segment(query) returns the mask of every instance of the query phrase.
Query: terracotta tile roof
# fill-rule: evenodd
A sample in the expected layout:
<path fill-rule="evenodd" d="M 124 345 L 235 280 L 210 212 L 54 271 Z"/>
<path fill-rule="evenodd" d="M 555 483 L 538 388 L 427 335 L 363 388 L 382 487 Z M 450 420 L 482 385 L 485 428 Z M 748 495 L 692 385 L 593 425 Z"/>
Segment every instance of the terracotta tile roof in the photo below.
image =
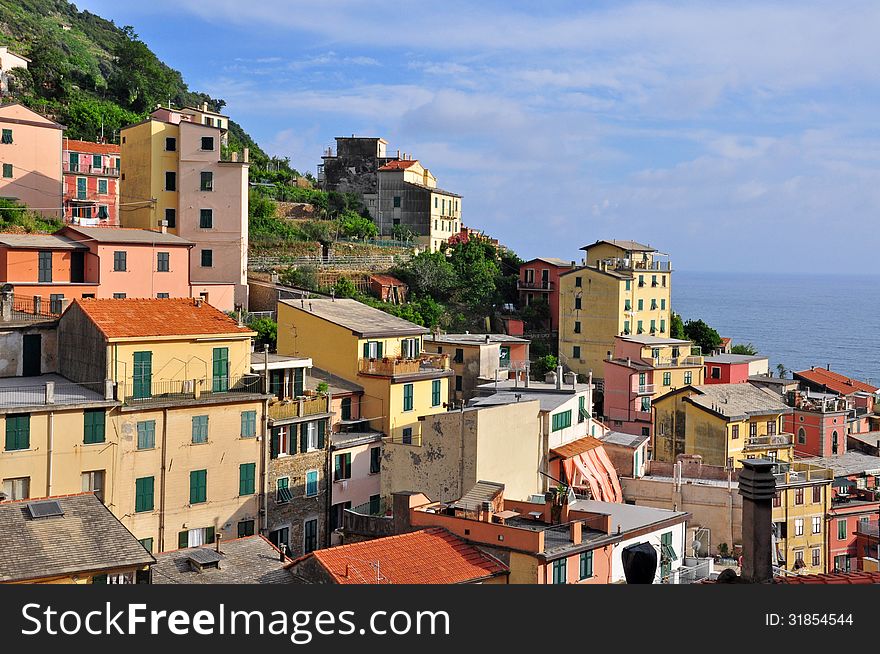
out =
<path fill-rule="evenodd" d="M 380 274 L 374 274 L 370 276 L 370 281 L 373 282 L 374 281 L 382 285 L 389 286 L 405 286 L 404 282 L 390 275 Z"/>
<path fill-rule="evenodd" d="M 378 169 L 381 171 L 385 171 L 400 170 L 406 169 L 418 163 L 418 160 L 393 160 Z"/>
<path fill-rule="evenodd" d="M 817 385 L 823 385 L 832 391 L 841 395 L 848 395 L 857 392 L 875 393 L 880 389 L 871 385 L 823 368 L 814 368 L 810 370 L 806 370 L 794 373 L 795 376 Z"/>
<path fill-rule="evenodd" d="M 306 556 L 314 556 L 338 584 L 454 584 L 470 582 L 509 572 L 507 566 L 442 528 L 430 528 L 411 533 L 318 550 Z M 379 562 L 379 579 L 374 566 L 373 562 Z"/>
<path fill-rule="evenodd" d="M 189 298 L 149 299 L 133 299 L 74 299 L 69 309 L 77 305 L 90 318 L 107 338 L 178 336 L 217 334 L 255 334 L 250 328 L 238 326 L 236 321 L 219 310 L 204 302 L 197 306 L 194 300 Z"/>
<path fill-rule="evenodd" d="M 871 572 L 853 571 L 855 572 L 784 576 L 778 577 L 774 580 L 778 583 L 791 584 L 849 584 L 853 585 L 874 584 L 880 584 L 880 572 Z"/>
<path fill-rule="evenodd" d="M 603 446 L 602 441 L 590 436 L 582 438 L 552 449 L 551 453 L 567 459 Z"/>
<path fill-rule="evenodd" d="M 96 154 L 105 154 L 116 155 L 120 154 L 120 146 L 116 144 L 104 144 L 70 139 L 65 141 L 64 151 L 81 152 Z"/>

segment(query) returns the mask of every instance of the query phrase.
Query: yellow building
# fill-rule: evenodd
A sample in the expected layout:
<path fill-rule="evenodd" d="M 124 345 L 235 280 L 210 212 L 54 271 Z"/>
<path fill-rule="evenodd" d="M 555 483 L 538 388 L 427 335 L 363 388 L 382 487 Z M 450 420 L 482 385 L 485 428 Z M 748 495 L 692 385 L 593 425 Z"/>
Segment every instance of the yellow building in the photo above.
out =
<path fill-rule="evenodd" d="M 790 410 L 776 393 L 758 388 L 748 383 L 687 386 L 663 395 L 654 402 L 654 428 L 653 459 L 673 463 L 680 454 L 700 455 L 704 464 L 740 468 L 742 459 L 761 458 L 780 461 L 792 461 L 793 434 L 782 432 L 783 418 Z"/>
<path fill-rule="evenodd" d="M 4 487 L 25 498 L 94 490 L 117 517 L 153 552 L 213 541 L 216 533 L 228 538 L 252 534 L 265 527 L 261 501 L 264 496 L 266 454 L 264 433 L 266 397 L 260 391 L 260 377 L 249 374 L 252 332 L 213 307 L 192 299 L 75 300 L 58 322 L 58 375 L 3 380 L 0 389 L 0 413 L 4 413 L 6 440 L 0 459 Z"/>
<path fill-rule="evenodd" d="M 416 445 L 420 442 L 422 427 L 420 417 L 446 411 L 449 393 L 448 379 L 452 374 L 448 355 L 425 354 L 422 345 L 422 338 L 429 330 L 351 299 L 311 299 L 302 301 L 284 300 L 278 302 L 278 353 L 291 356 L 309 356 L 317 367 L 364 387 L 359 415 L 374 428 L 385 433 L 392 442 Z"/>
<path fill-rule="evenodd" d="M 632 241 L 602 240 L 582 248 L 586 253 L 583 266 L 561 274 L 559 280 L 559 327 L 558 344 L 561 361 L 576 372 L 600 377 L 603 373 L 604 361 L 613 350 L 615 336 L 633 334 L 668 336 L 671 325 L 671 266 L 667 255 L 658 252 L 655 248 Z"/>
<path fill-rule="evenodd" d="M 772 514 L 777 564 L 786 570 L 800 574 L 816 574 L 829 572 L 826 547 L 829 537 L 826 531 L 830 522 L 826 520 L 831 506 L 831 485 L 834 475 L 832 470 L 798 462 L 780 464 L 776 479 L 777 492 L 773 504 Z"/>
<path fill-rule="evenodd" d="M 0 583 L 61 584 L 122 584 L 149 583 L 150 567 L 157 561 L 101 502 L 92 492 L 73 495 L 42 498 L 38 500 L 0 502 L 0 550 L 8 555 L 0 557 Z"/>
<path fill-rule="evenodd" d="M 155 230 L 163 224 L 172 233 L 195 243 L 190 253 L 190 277 L 194 284 L 235 284 L 235 304 L 247 307 L 248 177 L 248 152 L 225 154 L 222 150 L 227 138 L 228 118 L 204 107 L 199 109 L 189 108 L 174 110 L 161 107 L 152 112 L 146 120 L 121 129 L 120 159 L 120 222 L 123 227 Z"/>

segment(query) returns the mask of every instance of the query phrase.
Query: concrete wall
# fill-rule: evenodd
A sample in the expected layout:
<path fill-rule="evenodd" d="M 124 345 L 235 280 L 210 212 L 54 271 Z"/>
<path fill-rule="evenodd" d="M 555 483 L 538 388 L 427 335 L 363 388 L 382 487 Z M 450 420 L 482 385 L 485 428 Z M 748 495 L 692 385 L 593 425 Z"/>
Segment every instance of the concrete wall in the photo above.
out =
<path fill-rule="evenodd" d="M 10 377 L 21 376 L 23 371 L 23 360 L 22 356 L 24 335 L 40 334 L 41 338 L 41 373 L 50 373 L 57 372 L 57 330 L 54 324 L 50 326 L 21 326 L 14 328 L 0 330 L 0 377 Z"/>

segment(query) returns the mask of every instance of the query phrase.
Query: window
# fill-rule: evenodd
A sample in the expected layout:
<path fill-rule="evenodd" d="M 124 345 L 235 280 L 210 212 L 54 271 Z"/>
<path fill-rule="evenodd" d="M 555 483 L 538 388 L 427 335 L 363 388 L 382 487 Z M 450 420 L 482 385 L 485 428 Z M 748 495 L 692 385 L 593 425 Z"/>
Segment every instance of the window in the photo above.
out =
<path fill-rule="evenodd" d="M 399 196 L 394 196 L 393 199 L 393 207 L 397 208 L 401 207 L 401 197 Z"/>
<path fill-rule="evenodd" d="M 380 341 L 369 341 L 364 343 L 363 348 L 363 357 L 366 359 L 380 359 L 383 355 L 383 343 Z"/>
<path fill-rule="evenodd" d="M 806 436 L 805 431 L 803 427 L 801 427 L 798 431 L 797 440 L 798 444 L 805 444 L 806 442 Z"/>
<path fill-rule="evenodd" d="M 56 314 L 60 314 L 62 311 L 62 303 L 64 299 L 64 294 L 50 294 L 49 312 Z"/>
<path fill-rule="evenodd" d="M 441 380 L 432 380 L 432 407 L 440 406 L 441 402 Z"/>
<path fill-rule="evenodd" d="M 206 415 L 192 416 L 192 443 L 197 444 L 208 443 L 208 416 Z"/>
<path fill-rule="evenodd" d="M 108 205 L 102 204 L 98 206 L 97 217 L 99 219 L 106 220 L 109 218 Z"/>
<path fill-rule="evenodd" d="M 127 251 L 114 251 L 113 256 L 114 271 L 126 271 L 127 265 Z"/>
<path fill-rule="evenodd" d="M 551 420 L 551 431 L 557 431 L 571 426 L 572 422 L 572 414 L 571 410 L 568 410 L 552 415 Z"/>
<path fill-rule="evenodd" d="M 575 297 L 574 302 L 574 309 L 579 311 L 582 307 L 582 298 L 580 297 Z"/>
<path fill-rule="evenodd" d="M 813 486 L 812 493 L 812 503 L 822 503 L 822 487 L 817 485 L 818 486 Z"/>
<path fill-rule="evenodd" d="M 167 223 L 167 227 L 172 228 L 176 228 L 176 209 L 170 208 L 165 208 L 165 222 Z"/>
<path fill-rule="evenodd" d="M 749 434 L 750 438 L 755 438 L 757 435 L 757 423 L 753 422 L 749 424 Z"/>
<path fill-rule="evenodd" d="M 29 492 L 29 477 L 22 478 L 15 478 L 5 479 L 3 483 L 3 491 L 6 497 L 6 500 L 18 500 L 27 499 L 30 497 Z"/>
<path fill-rule="evenodd" d="M 589 578 L 593 576 L 593 551 L 583 552 L 580 555 L 580 573 L 579 578 L 582 580 Z"/>
<path fill-rule="evenodd" d="M 176 172 L 170 171 L 165 171 L 165 191 L 173 192 L 176 191 Z"/>
<path fill-rule="evenodd" d="M 341 420 L 350 420 L 352 416 L 352 397 L 343 397 L 340 403 L 341 416 Z"/>
<path fill-rule="evenodd" d="M 292 495 L 289 488 L 289 477 L 283 477 L 276 480 L 276 502 L 281 503 L 286 503 L 292 501 Z"/>
<path fill-rule="evenodd" d="M 38 255 L 38 282 L 52 282 L 52 252 L 47 252 L 41 251 Z"/>
<path fill-rule="evenodd" d="M 157 272 L 170 272 L 170 253 L 166 252 L 157 252 Z"/>
<path fill-rule="evenodd" d="M 578 334 L 581 333 L 581 324 L 579 321 L 575 321 L 574 326 L 574 333 Z"/>
<path fill-rule="evenodd" d="M 630 291 L 631 289 L 631 280 L 627 279 L 626 281 L 625 279 L 625 289 L 626 291 Z"/>
<path fill-rule="evenodd" d="M 93 492 L 97 498 L 103 502 L 103 495 L 105 474 L 104 470 L 98 470 L 96 471 L 91 471 L 83 472 L 81 476 L 81 487 L 83 492 Z"/>
<path fill-rule="evenodd" d="M 815 567 L 820 565 L 820 548 L 811 548 L 811 564 Z"/>
<path fill-rule="evenodd" d="M 661 298 L 660 302 L 660 306 L 661 310 L 665 310 L 666 308 L 666 300 L 665 298 Z"/>
<path fill-rule="evenodd" d="M 253 495 L 255 491 L 255 463 L 245 463 L 240 465 L 239 496 Z"/>
<path fill-rule="evenodd" d="M 666 386 L 670 386 L 671 384 L 671 372 L 664 372 L 663 375 L 663 385 Z"/>
<path fill-rule="evenodd" d="M 650 397 L 641 397 L 641 412 L 647 412 L 651 411 L 651 401 Z"/>
<path fill-rule="evenodd" d="M 212 361 L 212 392 L 218 393 L 229 391 L 229 347 L 213 348 Z"/>
<path fill-rule="evenodd" d="M 300 443 L 300 451 L 307 452 L 324 449 L 324 441 L 325 421 L 313 421 L 301 424 Z"/>
<path fill-rule="evenodd" d="M 0 141 L 3 144 L 13 144 L 13 133 L 11 129 L 2 129 L 2 137 L 0 137 Z"/>
<path fill-rule="evenodd" d="M 9 163 L 3 163 L 2 168 L 2 174 L 3 178 L 13 178 L 13 165 Z"/>
<path fill-rule="evenodd" d="M 154 477 L 136 478 L 135 508 L 135 512 L 141 512 L 152 511 L 154 508 Z"/>
<path fill-rule="evenodd" d="M 202 249 L 201 252 L 201 267 L 213 267 L 213 251 L 209 249 Z"/>
<path fill-rule="evenodd" d="M 837 521 L 837 536 L 838 540 L 845 540 L 847 537 L 847 519 L 841 519 Z"/>
<path fill-rule="evenodd" d="M 166 137 L 165 142 L 165 151 L 171 152 L 176 151 L 176 138 L 172 137 Z"/>
<path fill-rule="evenodd" d="M 30 445 L 29 438 L 30 414 L 7 414 L 6 419 L 6 434 L 5 451 L 24 450 L 29 449 Z"/>
<path fill-rule="evenodd" d="M 638 280 L 638 285 L 639 287 L 643 287 L 645 286 L 644 275 L 639 275 Z"/>
<path fill-rule="evenodd" d="M 628 321 L 624 321 L 624 329 L 623 333 L 628 336 L 631 332 L 630 327 L 630 321 L 626 320 Z"/>
<path fill-rule="evenodd" d="M 195 504 L 207 502 L 207 470 L 202 470 L 190 471 L 190 504 Z"/>
<path fill-rule="evenodd" d="M 651 310 L 656 310 L 658 305 L 656 299 L 652 298 L 651 301 Z"/>
<path fill-rule="evenodd" d="M 693 376 L 693 375 L 692 371 L 686 371 L 684 374 L 684 383 L 687 384 L 692 384 Z"/>
<path fill-rule="evenodd" d="M 213 210 L 209 208 L 204 210 L 204 208 L 200 210 L 200 218 L 199 227 L 203 229 L 209 229 L 213 227 Z"/>
<path fill-rule="evenodd" d="M 652 287 L 654 287 L 658 286 L 658 282 L 657 275 L 652 275 Z"/>
<path fill-rule="evenodd" d="M 796 518 L 794 522 L 795 524 L 795 536 L 804 536 L 804 518 Z"/>
<path fill-rule="evenodd" d="M 241 411 L 241 436 L 244 438 L 256 437 L 256 416 L 257 412 L 255 410 Z"/>
<path fill-rule="evenodd" d="M 575 287 L 582 287 L 582 277 L 578 276 L 576 277 L 575 278 Z"/>
<path fill-rule="evenodd" d="M 153 549 L 153 538 L 145 538 L 143 539 L 139 539 L 139 543 L 143 546 L 146 551 L 152 553 Z"/>
<path fill-rule="evenodd" d="M 638 377 L 640 387 L 645 387 L 647 378 L 646 373 L 639 373 L 639 379 Z"/>
<path fill-rule="evenodd" d="M 317 543 L 318 521 L 317 519 L 310 519 L 305 521 L 304 526 L 304 539 L 303 541 L 304 553 L 309 553 L 317 549 Z"/>
<path fill-rule="evenodd" d="M 822 516 L 812 516 L 812 529 L 811 534 L 820 534 L 821 530 Z"/>
<path fill-rule="evenodd" d="M 214 137 L 201 137 L 201 150 L 206 151 L 214 151 Z"/>
<path fill-rule="evenodd" d="M 552 584 L 565 584 L 567 575 L 566 572 L 566 564 L 567 562 L 564 558 L 553 561 L 552 566 Z"/>
<path fill-rule="evenodd" d="M 666 329 L 666 323 L 665 319 L 661 319 L 660 322 L 660 331 L 661 333 L 665 333 Z"/>
<path fill-rule="evenodd" d="M 637 309 L 642 312 L 644 304 L 643 299 L 639 299 L 637 302 Z"/>
<path fill-rule="evenodd" d="M 776 429 L 777 425 L 776 421 L 767 421 L 767 433 L 770 437 L 771 436 L 776 434 Z"/>
<path fill-rule="evenodd" d="M 127 296 L 126 293 L 113 293 L 113 299 L 126 299 Z"/>
<path fill-rule="evenodd" d="M 401 340 L 401 353 L 403 358 L 412 359 L 418 358 L 420 353 L 420 342 L 418 338 L 409 338 Z"/>
<path fill-rule="evenodd" d="M 283 551 L 289 550 L 289 528 L 285 527 L 280 529 L 270 532 L 269 539 L 274 545 Z"/>
<path fill-rule="evenodd" d="M 334 456 L 334 481 L 346 480 L 351 478 L 351 453 L 343 453 Z"/>
<path fill-rule="evenodd" d="M 316 496 L 318 493 L 318 470 L 311 470 L 306 473 L 305 493 L 306 497 Z"/>
<path fill-rule="evenodd" d="M 381 467 L 381 449 L 379 446 L 370 448 L 370 474 L 379 474 Z"/>
<path fill-rule="evenodd" d="M 195 547 L 215 542 L 215 531 L 214 527 L 205 527 L 186 530 L 179 532 L 178 539 L 178 548 Z"/>
<path fill-rule="evenodd" d="M 455 391 L 459 391 L 459 392 L 463 390 L 463 377 L 460 375 L 456 375 L 455 378 Z"/>
<path fill-rule="evenodd" d="M 204 192 L 208 192 L 213 191 L 213 173 L 209 171 L 202 171 L 200 174 L 200 191 Z"/>
<path fill-rule="evenodd" d="M 405 427 L 402 431 L 402 443 L 410 445 L 413 441 L 412 436 L 412 427 Z"/>
<path fill-rule="evenodd" d="M 414 406 L 414 385 L 410 383 L 411 384 L 405 384 L 403 388 L 403 411 L 412 411 Z"/>
<path fill-rule="evenodd" d="M 772 506 L 777 508 L 781 507 L 781 494 L 778 490 L 775 494 L 772 502 Z"/>
<path fill-rule="evenodd" d="M 246 520 L 238 522 L 237 529 L 237 534 L 238 538 L 242 538 L 254 535 L 255 531 L 254 530 L 254 520 Z"/>
<path fill-rule="evenodd" d="M 84 410 L 84 431 L 83 444 L 103 443 L 105 440 L 105 411 L 102 409 Z"/>
<path fill-rule="evenodd" d="M 650 323 L 650 331 L 652 334 L 656 332 L 656 320 L 651 320 Z"/>
<path fill-rule="evenodd" d="M 640 320 L 637 323 L 637 333 L 641 335 L 644 331 L 643 326 L 643 322 L 644 321 Z"/>
<path fill-rule="evenodd" d="M 104 195 L 108 194 L 108 179 L 99 179 L 97 185 L 98 193 Z"/>
<path fill-rule="evenodd" d="M 714 365 L 711 369 L 711 378 L 714 379 L 720 379 L 721 377 L 721 371 L 720 367 L 714 367 Z"/>
<path fill-rule="evenodd" d="M 463 349 L 461 348 L 456 348 L 455 355 L 453 361 L 455 363 L 463 363 L 464 353 Z"/>
<path fill-rule="evenodd" d="M 152 449 L 155 447 L 155 420 L 151 420 L 147 421 L 139 421 L 136 426 L 137 430 L 137 450 Z"/>
<path fill-rule="evenodd" d="M 581 350 L 580 346 L 573 346 L 572 354 L 573 358 L 578 359 L 582 358 L 581 357 Z"/>
<path fill-rule="evenodd" d="M 804 488 L 796 488 L 795 491 L 795 502 L 794 500 L 795 505 L 804 505 Z"/>
<path fill-rule="evenodd" d="M 625 312 L 626 311 L 630 311 L 632 308 L 631 300 L 627 299 L 626 298 L 624 305 Z"/>

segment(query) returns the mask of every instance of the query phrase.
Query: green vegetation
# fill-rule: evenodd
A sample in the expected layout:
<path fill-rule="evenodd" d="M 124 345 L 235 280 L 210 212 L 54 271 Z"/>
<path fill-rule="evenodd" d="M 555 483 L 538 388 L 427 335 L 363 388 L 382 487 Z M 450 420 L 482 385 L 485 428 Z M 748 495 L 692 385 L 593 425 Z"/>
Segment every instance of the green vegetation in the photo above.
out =
<path fill-rule="evenodd" d="M 63 227 L 62 222 L 44 217 L 38 213 L 28 210 L 22 205 L 7 199 L 0 198 L 0 231 L 8 232 L 47 233 L 54 233 Z"/>
<path fill-rule="evenodd" d="M 670 334 L 671 338 L 683 340 L 687 338 L 684 329 L 684 324 L 680 315 L 672 311 L 670 322 Z"/>
<path fill-rule="evenodd" d="M 259 318 L 248 323 L 248 327 L 256 331 L 258 335 L 257 340 L 260 345 L 265 344 L 269 345 L 270 349 L 274 350 L 277 342 L 277 322 L 269 318 Z"/>
<path fill-rule="evenodd" d="M 532 363 L 531 370 L 532 375 L 537 379 L 542 381 L 547 373 L 556 370 L 558 365 L 558 360 L 556 356 L 549 354 L 538 358 Z"/>
<path fill-rule="evenodd" d="M 748 355 L 755 355 L 759 353 L 757 349 L 751 342 L 746 344 L 736 344 L 731 347 L 731 354 Z"/>
<path fill-rule="evenodd" d="M 684 323 L 684 331 L 685 337 L 696 345 L 700 347 L 703 353 L 708 353 L 717 348 L 721 345 L 722 341 L 720 336 L 716 330 L 700 319 L 701 320 L 689 320 Z"/>

